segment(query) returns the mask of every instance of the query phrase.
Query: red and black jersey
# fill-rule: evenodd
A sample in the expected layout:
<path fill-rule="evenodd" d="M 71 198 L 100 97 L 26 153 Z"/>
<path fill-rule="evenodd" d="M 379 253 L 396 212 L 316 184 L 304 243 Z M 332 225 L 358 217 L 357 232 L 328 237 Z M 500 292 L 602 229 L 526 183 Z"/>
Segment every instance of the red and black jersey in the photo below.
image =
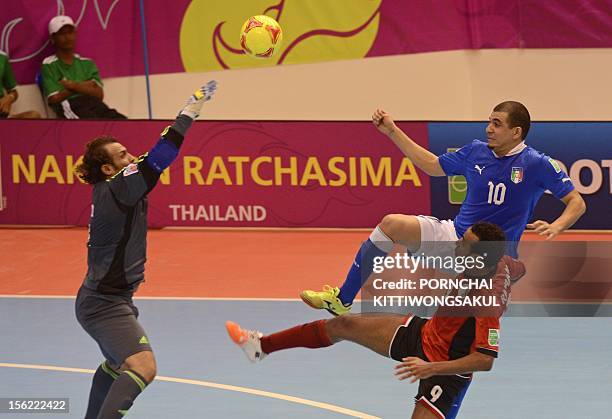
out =
<path fill-rule="evenodd" d="M 498 264 L 496 272 L 492 279 L 492 288 L 484 290 L 478 290 L 478 294 L 495 295 L 497 300 L 501 302 L 500 307 L 482 312 L 487 314 L 483 316 L 462 317 L 456 316 L 442 316 L 439 309 L 430 320 L 425 323 L 421 330 L 422 345 L 424 353 L 429 360 L 433 362 L 457 359 L 476 351 L 495 357 L 498 355 L 500 335 L 500 324 L 499 319 L 505 310 L 510 298 L 510 291 L 511 283 L 525 274 L 524 264 L 508 256 L 504 256 Z"/>

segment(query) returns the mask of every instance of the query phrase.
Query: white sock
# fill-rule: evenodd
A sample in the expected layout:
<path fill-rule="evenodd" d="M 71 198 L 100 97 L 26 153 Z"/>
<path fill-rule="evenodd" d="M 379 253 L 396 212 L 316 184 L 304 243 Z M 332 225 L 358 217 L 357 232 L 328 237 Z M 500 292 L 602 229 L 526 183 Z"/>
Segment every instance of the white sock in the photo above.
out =
<path fill-rule="evenodd" d="M 372 232 L 369 237 L 370 241 L 379 249 L 387 253 L 391 252 L 394 244 L 392 240 L 385 234 L 378 225 Z"/>

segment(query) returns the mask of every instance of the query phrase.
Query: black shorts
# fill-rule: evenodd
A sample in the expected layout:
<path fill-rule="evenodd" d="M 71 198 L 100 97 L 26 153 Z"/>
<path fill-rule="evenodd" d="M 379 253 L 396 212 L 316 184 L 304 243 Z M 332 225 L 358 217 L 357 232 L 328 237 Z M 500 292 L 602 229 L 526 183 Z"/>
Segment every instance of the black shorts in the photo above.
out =
<path fill-rule="evenodd" d="M 136 353 L 144 351 L 152 351 L 148 338 L 144 330 L 138 321 L 138 309 L 134 305 L 131 297 L 127 296 L 101 294 L 81 286 L 76 299 L 75 308 L 77 320 L 83 328 L 98 344 L 104 356 L 114 369 L 121 366 L 126 358 Z"/>
<path fill-rule="evenodd" d="M 415 402 L 422 404 L 440 418 L 449 419 L 455 418 L 471 380 L 471 376 L 450 375 L 435 376 L 419 381 L 418 393 L 415 397 Z M 407 320 L 406 324 L 398 327 L 390 348 L 390 355 L 392 359 L 401 362 L 404 357 L 418 357 L 429 362 L 423 351 L 421 337 L 421 328 L 429 320 L 413 316 Z"/>

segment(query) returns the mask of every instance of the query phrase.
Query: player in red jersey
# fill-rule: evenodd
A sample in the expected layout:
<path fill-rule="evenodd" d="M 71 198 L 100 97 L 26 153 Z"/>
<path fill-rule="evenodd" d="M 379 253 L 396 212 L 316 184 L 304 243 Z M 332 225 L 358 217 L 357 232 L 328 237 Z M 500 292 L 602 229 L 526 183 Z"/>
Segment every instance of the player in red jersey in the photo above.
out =
<path fill-rule="evenodd" d="M 472 309 L 463 312 L 451 311 L 447 308 L 439 308 L 431 319 L 421 318 L 411 314 L 407 316 L 377 313 L 348 315 L 308 323 L 266 336 L 257 331 L 242 329 L 238 324 L 228 321 L 226 325 L 229 335 L 236 344 L 240 346 L 251 361 L 258 361 L 275 351 L 299 347 L 312 348 L 326 347 L 343 340 L 351 341 L 400 362 L 396 367 L 396 376 L 401 380 L 420 381 L 412 418 L 455 418 L 472 377 L 472 372 L 490 370 L 498 353 L 500 330 L 499 318 L 503 313 L 509 300 L 511 282 L 524 274 L 525 270 L 523 264 L 503 254 L 505 246 L 482 246 L 489 242 L 504 242 L 505 236 L 501 228 L 491 223 L 479 222 L 470 227 L 457 243 L 456 256 L 486 256 L 483 269 L 466 269 L 462 278 L 492 278 L 491 287 L 484 290 L 485 294 L 496 296 L 501 304 L 477 313 Z M 484 291 L 479 289 L 479 295 Z"/>

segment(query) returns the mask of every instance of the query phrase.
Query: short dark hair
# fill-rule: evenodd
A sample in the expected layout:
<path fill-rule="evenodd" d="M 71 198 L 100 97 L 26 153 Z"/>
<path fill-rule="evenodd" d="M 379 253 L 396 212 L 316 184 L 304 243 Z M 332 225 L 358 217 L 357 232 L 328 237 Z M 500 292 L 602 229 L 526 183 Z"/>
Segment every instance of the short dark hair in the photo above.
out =
<path fill-rule="evenodd" d="M 495 112 L 504 112 L 508 113 L 508 124 L 510 128 L 518 127 L 522 127 L 522 140 L 526 138 L 530 128 L 530 115 L 526 107 L 522 103 L 514 101 L 506 101 L 497 105 L 493 110 Z"/>
<path fill-rule="evenodd" d="M 481 221 L 471 225 L 471 231 L 478 237 L 479 241 L 473 244 L 471 249 L 473 253 L 484 256 L 484 260 L 485 266 L 490 267 L 496 266 L 499 261 L 506 252 L 506 236 L 503 230 L 498 225 L 488 222 Z"/>
<path fill-rule="evenodd" d="M 102 165 L 107 164 L 112 164 L 111 156 L 106 151 L 105 147 L 107 144 L 119 142 L 116 138 L 109 136 L 101 136 L 95 138 L 86 144 L 86 150 L 83 156 L 82 163 L 77 166 L 76 171 L 79 177 L 88 184 L 94 184 L 106 180 L 107 176 L 101 170 Z"/>

